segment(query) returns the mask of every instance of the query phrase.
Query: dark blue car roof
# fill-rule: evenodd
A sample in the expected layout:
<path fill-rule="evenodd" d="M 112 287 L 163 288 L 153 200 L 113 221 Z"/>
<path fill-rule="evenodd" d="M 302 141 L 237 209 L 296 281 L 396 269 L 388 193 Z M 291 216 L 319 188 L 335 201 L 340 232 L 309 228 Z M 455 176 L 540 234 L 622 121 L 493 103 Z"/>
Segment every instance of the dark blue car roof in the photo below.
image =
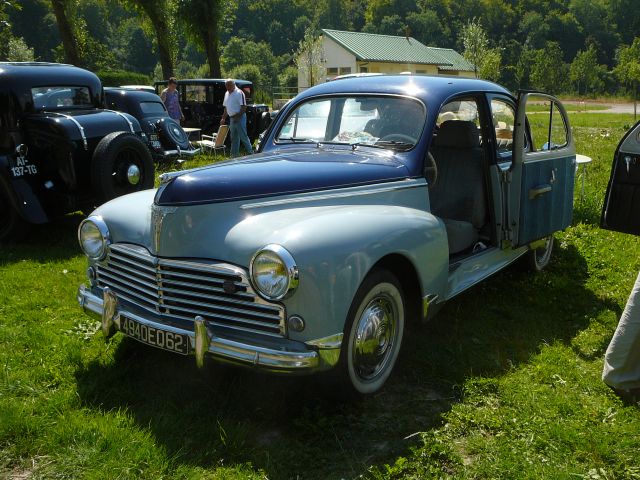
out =
<path fill-rule="evenodd" d="M 513 96 L 508 90 L 497 84 L 487 81 L 470 78 L 446 76 L 412 75 L 382 75 L 347 78 L 318 85 L 301 93 L 298 98 L 317 95 L 341 93 L 395 94 L 412 96 L 420 99 L 428 106 L 439 106 L 451 97 L 464 92 L 473 92 L 498 93 Z"/>

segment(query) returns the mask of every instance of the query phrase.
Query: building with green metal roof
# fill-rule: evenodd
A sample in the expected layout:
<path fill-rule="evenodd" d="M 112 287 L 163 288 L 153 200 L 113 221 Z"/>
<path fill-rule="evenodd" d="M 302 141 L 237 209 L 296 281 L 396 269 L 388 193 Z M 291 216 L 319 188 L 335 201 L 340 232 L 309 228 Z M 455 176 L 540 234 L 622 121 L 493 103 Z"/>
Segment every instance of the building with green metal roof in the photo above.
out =
<path fill-rule="evenodd" d="M 394 74 L 401 73 L 447 75 L 474 77 L 474 65 L 453 49 L 430 47 L 409 36 L 396 36 L 322 29 L 322 62 L 321 69 L 323 73 L 317 81 L 330 80 L 339 75 L 362 73 L 379 73 Z M 304 88 L 309 86 L 309 80 L 303 72 L 299 72 L 299 87 Z"/>

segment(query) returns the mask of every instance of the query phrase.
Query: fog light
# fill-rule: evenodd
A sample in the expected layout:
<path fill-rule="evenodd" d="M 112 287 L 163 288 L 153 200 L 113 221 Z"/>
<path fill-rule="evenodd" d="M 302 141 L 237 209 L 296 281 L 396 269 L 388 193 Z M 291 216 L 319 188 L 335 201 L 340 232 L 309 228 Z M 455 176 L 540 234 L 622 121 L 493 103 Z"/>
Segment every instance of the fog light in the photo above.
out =
<path fill-rule="evenodd" d="M 86 273 L 91 286 L 93 287 L 96 286 L 97 280 L 97 276 L 95 268 L 92 266 L 88 267 L 88 268 Z"/>
<path fill-rule="evenodd" d="M 305 323 L 303 319 L 299 316 L 295 315 L 288 318 L 288 325 L 290 330 L 296 332 L 301 332 L 303 331 L 305 327 Z"/>

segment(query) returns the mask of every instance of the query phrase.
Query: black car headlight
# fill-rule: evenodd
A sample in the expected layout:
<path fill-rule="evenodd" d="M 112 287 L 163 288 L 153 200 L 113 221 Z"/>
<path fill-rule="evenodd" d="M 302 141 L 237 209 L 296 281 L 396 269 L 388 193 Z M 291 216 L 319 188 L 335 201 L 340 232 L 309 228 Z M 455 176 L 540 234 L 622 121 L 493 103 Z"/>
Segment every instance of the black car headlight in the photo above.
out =
<path fill-rule="evenodd" d="M 292 256 L 286 249 L 279 245 L 275 244 L 271 244 L 264 247 L 256 252 L 251 261 L 250 268 L 250 275 L 253 286 L 261 296 L 268 300 L 280 300 L 292 294 L 298 286 L 298 269 Z"/>
<path fill-rule="evenodd" d="M 102 260 L 106 255 L 107 247 L 111 242 L 108 228 L 101 216 L 91 216 L 81 222 L 78 231 L 78 240 L 83 251 L 87 256 L 93 260 Z"/>

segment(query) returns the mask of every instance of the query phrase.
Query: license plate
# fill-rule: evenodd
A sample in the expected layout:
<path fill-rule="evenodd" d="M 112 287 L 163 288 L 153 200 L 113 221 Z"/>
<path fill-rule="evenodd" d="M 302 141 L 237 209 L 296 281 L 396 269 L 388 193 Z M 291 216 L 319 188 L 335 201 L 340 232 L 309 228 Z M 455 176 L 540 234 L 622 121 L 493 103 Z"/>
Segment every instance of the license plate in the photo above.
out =
<path fill-rule="evenodd" d="M 143 343 L 176 353 L 188 356 L 190 347 L 190 341 L 188 335 L 176 333 L 156 328 L 152 326 L 146 325 L 127 317 L 121 316 L 120 329 L 123 333 Z"/>

